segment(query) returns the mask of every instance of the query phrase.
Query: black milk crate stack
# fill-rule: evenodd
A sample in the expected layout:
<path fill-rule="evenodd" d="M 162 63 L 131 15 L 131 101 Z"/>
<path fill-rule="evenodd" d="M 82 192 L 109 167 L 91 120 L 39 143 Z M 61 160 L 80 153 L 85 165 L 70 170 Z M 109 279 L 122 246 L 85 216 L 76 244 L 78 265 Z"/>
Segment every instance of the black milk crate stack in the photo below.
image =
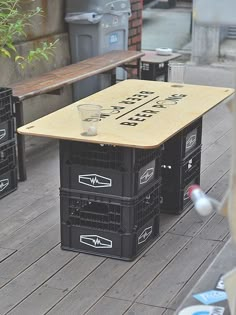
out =
<path fill-rule="evenodd" d="M 193 184 L 200 184 L 201 149 L 202 125 L 202 118 L 187 127 L 164 144 L 164 148 L 162 156 L 162 164 L 161 168 L 162 182 L 160 207 L 162 212 L 165 212 L 174 214 L 178 214 L 187 209 L 191 205 L 191 201 L 188 196 L 188 188 Z"/>
<path fill-rule="evenodd" d="M 60 141 L 60 150 L 61 192 L 60 196 L 61 206 L 61 242 L 62 248 L 126 260 L 132 260 L 152 242 L 159 235 L 160 196 L 161 172 L 160 168 L 161 162 L 161 149 L 147 150 L 95 144 L 66 141 Z"/>
<path fill-rule="evenodd" d="M 13 103 L 12 90 L 8 88 L 0 88 L 0 199 L 7 195 L 13 191 L 17 188 L 17 180 L 16 157 L 16 145 L 14 135 L 15 137 L 15 126 L 13 116 Z"/>

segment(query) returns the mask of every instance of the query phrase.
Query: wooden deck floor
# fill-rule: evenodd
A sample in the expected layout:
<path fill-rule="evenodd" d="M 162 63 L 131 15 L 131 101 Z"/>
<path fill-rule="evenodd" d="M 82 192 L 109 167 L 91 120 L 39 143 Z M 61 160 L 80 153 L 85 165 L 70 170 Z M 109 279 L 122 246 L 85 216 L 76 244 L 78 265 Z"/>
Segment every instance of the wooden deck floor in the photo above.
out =
<path fill-rule="evenodd" d="M 52 145 L 31 156 L 28 162 L 28 181 L 20 183 L 17 191 L 0 200 L 0 314 L 39 315 L 39 314 L 114 315 L 126 314 L 131 315 L 172 315 L 189 291 L 228 239 L 229 235 L 227 220 L 216 213 L 202 220 L 192 209 L 179 216 L 161 214 L 160 236 L 155 243 L 133 262 L 127 262 L 95 256 L 60 250 L 59 203 L 59 168 L 57 143 Z M 203 189 L 219 200 L 227 189 L 230 164 L 231 126 L 231 115 L 223 103 L 204 116 L 203 125 L 203 145 L 201 179 Z"/>

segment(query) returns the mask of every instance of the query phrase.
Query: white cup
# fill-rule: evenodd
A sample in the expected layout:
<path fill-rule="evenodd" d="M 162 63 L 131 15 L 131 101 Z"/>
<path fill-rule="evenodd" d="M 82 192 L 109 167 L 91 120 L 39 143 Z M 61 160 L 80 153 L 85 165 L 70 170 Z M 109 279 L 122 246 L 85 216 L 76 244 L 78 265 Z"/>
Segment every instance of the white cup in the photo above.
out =
<path fill-rule="evenodd" d="M 99 105 L 91 104 L 80 104 L 82 105 L 78 105 L 77 107 L 81 120 L 83 131 L 82 135 L 87 136 L 93 136 L 97 135 L 98 123 L 100 119 L 101 113 L 101 108 L 103 108 Z"/>
<path fill-rule="evenodd" d="M 176 83 L 183 84 L 184 82 L 185 71 L 186 67 L 184 63 L 170 63 L 168 69 L 168 81 L 171 82 Z"/>

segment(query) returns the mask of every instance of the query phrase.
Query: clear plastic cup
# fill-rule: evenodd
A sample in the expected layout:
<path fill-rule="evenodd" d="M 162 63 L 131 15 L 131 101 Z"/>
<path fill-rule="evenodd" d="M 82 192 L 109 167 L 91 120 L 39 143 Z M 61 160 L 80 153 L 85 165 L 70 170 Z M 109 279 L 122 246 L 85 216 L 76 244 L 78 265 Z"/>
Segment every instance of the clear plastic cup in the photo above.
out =
<path fill-rule="evenodd" d="M 168 81 L 171 82 L 176 83 L 183 84 L 184 82 L 185 71 L 186 67 L 184 63 L 171 63 L 169 64 L 168 73 Z"/>
<path fill-rule="evenodd" d="M 82 135 L 89 136 L 93 136 L 97 135 L 98 123 L 100 119 L 101 113 L 101 108 L 103 108 L 99 105 L 89 104 L 83 104 L 77 106 L 82 125 L 83 131 Z"/>

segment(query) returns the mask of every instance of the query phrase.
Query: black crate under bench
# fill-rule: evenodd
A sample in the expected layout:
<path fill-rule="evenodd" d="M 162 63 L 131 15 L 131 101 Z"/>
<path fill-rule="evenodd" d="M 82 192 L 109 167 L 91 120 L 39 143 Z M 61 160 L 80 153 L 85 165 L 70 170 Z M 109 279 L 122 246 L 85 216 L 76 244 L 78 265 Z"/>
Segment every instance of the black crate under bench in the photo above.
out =
<path fill-rule="evenodd" d="M 168 71 L 169 61 L 172 60 L 179 58 L 182 55 L 177 53 L 172 53 L 168 55 L 159 55 L 155 52 L 157 51 L 150 50 L 150 51 L 146 50 L 142 52 L 146 53 L 145 54 L 141 59 L 141 79 L 144 80 L 154 80 L 152 81 L 158 80 L 168 82 Z"/>
<path fill-rule="evenodd" d="M 23 134 L 56 138 L 60 140 L 61 210 L 62 247 L 71 250 L 77 250 L 99 255 L 131 260 L 141 252 L 144 246 L 151 244 L 158 234 L 159 226 L 159 202 L 158 198 L 160 173 L 158 176 L 160 153 L 160 148 L 166 141 L 191 124 L 212 108 L 233 94 L 234 89 L 187 85 L 177 86 L 171 83 L 137 80 L 126 80 L 22 127 L 17 130 Z M 102 115 L 96 136 L 84 136 L 76 105 L 83 104 L 98 104 L 102 106 Z M 143 218 L 143 222 L 136 219 L 139 212 Z M 103 189 L 99 191 L 98 186 L 107 186 L 107 192 Z M 110 187 L 114 181 L 119 181 L 118 186 Z M 86 156 L 86 151 L 89 147 L 90 154 Z M 145 184 L 140 188 L 141 180 Z M 141 148 L 142 153 L 138 153 Z"/>

